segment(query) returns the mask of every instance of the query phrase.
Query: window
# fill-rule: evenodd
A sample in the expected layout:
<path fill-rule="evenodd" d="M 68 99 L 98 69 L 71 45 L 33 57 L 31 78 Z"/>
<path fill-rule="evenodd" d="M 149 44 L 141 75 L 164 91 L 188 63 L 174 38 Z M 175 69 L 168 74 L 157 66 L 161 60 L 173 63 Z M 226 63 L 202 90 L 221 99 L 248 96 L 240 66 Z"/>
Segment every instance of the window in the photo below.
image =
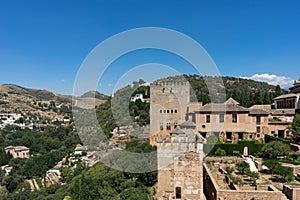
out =
<path fill-rule="evenodd" d="M 238 138 L 239 140 L 243 140 L 243 132 L 239 132 L 238 134 Z"/>
<path fill-rule="evenodd" d="M 220 114 L 219 117 L 219 122 L 222 123 L 224 122 L 224 114 Z"/>
<path fill-rule="evenodd" d="M 167 114 L 168 113 L 171 111 L 167 110 Z"/>
<path fill-rule="evenodd" d="M 166 113 L 166 110 L 164 110 L 164 113 Z"/>
<path fill-rule="evenodd" d="M 261 117 L 260 116 L 256 116 L 256 123 L 259 124 L 261 123 Z"/>
<path fill-rule="evenodd" d="M 173 109 L 171 109 L 171 113 L 173 113 Z"/>
<path fill-rule="evenodd" d="M 260 134 L 257 134 L 257 138 L 260 138 Z"/>
<path fill-rule="evenodd" d="M 166 129 L 169 130 L 171 130 L 171 126 L 170 123 L 167 123 Z"/>
<path fill-rule="evenodd" d="M 164 111 L 160 110 L 160 114 L 161 113 Z"/>
<path fill-rule="evenodd" d="M 177 199 L 181 199 L 181 187 L 176 187 L 175 190 L 175 198 Z"/>
<path fill-rule="evenodd" d="M 206 122 L 209 123 L 210 123 L 210 115 L 206 115 Z"/>
<path fill-rule="evenodd" d="M 176 129 L 178 125 L 176 122 L 174 125 L 174 129 Z"/>
<path fill-rule="evenodd" d="M 232 140 L 232 132 L 226 132 L 226 139 L 228 140 Z"/>
<path fill-rule="evenodd" d="M 237 121 L 237 114 L 232 114 L 232 122 L 236 123 Z"/>
<path fill-rule="evenodd" d="M 176 108 L 174 112 L 177 113 L 177 109 Z"/>
<path fill-rule="evenodd" d="M 257 131 L 255 132 L 260 133 L 261 131 L 260 127 L 257 127 Z"/>
<path fill-rule="evenodd" d="M 163 94 L 165 92 L 165 88 L 163 88 L 162 90 Z"/>
<path fill-rule="evenodd" d="M 252 134 L 251 135 L 250 133 L 249 138 L 252 139 Z"/>
<path fill-rule="evenodd" d="M 163 130 L 163 124 L 161 122 L 160 126 L 160 130 Z"/>

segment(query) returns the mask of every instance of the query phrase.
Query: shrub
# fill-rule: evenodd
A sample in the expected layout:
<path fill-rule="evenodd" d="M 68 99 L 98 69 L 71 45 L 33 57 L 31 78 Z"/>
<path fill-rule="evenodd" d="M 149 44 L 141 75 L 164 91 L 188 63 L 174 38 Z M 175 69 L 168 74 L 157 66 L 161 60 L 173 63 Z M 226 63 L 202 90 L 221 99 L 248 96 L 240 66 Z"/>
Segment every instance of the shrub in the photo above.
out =
<path fill-rule="evenodd" d="M 276 137 L 269 135 L 265 135 L 265 143 L 268 143 L 274 141 L 279 141 L 284 143 L 290 145 L 290 140 L 287 140 L 282 138 Z"/>
<path fill-rule="evenodd" d="M 226 156 L 226 151 L 220 148 L 218 148 L 215 153 L 216 156 Z"/>

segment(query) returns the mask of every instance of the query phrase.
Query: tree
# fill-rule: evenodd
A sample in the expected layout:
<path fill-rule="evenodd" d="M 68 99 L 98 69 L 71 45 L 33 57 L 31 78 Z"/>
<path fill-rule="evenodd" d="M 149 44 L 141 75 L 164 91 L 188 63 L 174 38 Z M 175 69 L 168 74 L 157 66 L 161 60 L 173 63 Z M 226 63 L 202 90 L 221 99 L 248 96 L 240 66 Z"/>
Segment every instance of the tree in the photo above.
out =
<path fill-rule="evenodd" d="M 270 159 L 268 160 L 264 162 L 263 161 L 263 165 L 267 166 L 272 174 L 272 175 L 276 172 L 280 170 L 279 167 L 280 169 L 281 165 L 278 160 L 272 159 Z"/>
<path fill-rule="evenodd" d="M 257 179 L 259 179 L 259 173 L 255 172 L 251 172 L 250 170 L 246 172 L 246 175 L 250 177 L 250 178 L 253 182 L 253 185 L 257 185 L 256 184 Z"/>
<path fill-rule="evenodd" d="M 231 175 L 234 170 L 235 169 L 229 166 L 226 166 L 225 169 L 228 175 Z"/>
<path fill-rule="evenodd" d="M 8 195 L 8 191 L 5 187 L 1 186 L 0 187 L 0 200 L 6 200 Z"/>
<path fill-rule="evenodd" d="M 272 174 L 272 175 L 275 174 L 279 175 L 281 178 L 282 179 L 287 182 L 294 180 L 294 176 L 292 170 L 290 168 L 284 167 L 281 164 L 278 160 L 272 159 L 270 159 L 266 161 L 262 164 L 268 167 Z"/>
<path fill-rule="evenodd" d="M 286 156 L 288 155 L 290 151 L 290 147 L 289 145 L 279 141 L 273 141 L 266 144 L 263 149 L 263 154 L 264 152 L 265 157 L 270 158 L 274 158 L 274 159 L 280 156 Z"/>
<path fill-rule="evenodd" d="M 250 171 L 250 166 L 247 162 L 243 161 L 244 162 L 241 162 L 236 165 L 237 169 L 241 174 L 245 174 Z"/>
<path fill-rule="evenodd" d="M 291 125 L 289 128 L 292 132 L 293 134 L 293 141 L 297 143 L 299 143 L 300 141 L 300 114 L 297 113 L 295 116 Z"/>
<path fill-rule="evenodd" d="M 277 85 L 275 89 L 275 95 L 276 97 L 281 95 L 282 93 L 282 91 L 280 85 Z"/>
<path fill-rule="evenodd" d="M 215 153 L 216 156 L 226 156 L 226 151 L 220 148 L 218 148 Z"/>

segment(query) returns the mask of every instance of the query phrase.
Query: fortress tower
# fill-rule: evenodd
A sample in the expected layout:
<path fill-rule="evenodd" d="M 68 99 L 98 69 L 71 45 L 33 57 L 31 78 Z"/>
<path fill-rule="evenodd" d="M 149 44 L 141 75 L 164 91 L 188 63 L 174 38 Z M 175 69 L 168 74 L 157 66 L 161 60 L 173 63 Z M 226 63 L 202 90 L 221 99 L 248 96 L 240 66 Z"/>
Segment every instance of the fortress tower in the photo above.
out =
<path fill-rule="evenodd" d="M 158 200 L 181 199 L 202 200 L 204 199 L 203 190 L 203 155 L 204 157 L 203 146 L 204 138 L 194 130 L 196 126 L 187 128 L 181 126 L 170 132 L 170 135 L 163 135 L 157 142 L 158 173 L 158 189 L 157 194 Z"/>
<path fill-rule="evenodd" d="M 182 77 L 175 77 L 171 80 L 163 80 L 154 82 L 150 87 L 150 136 L 150 144 L 155 145 L 158 138 L 167 133 L 175 129 L 180 124 L 185 121 L 187 111 L 190 100 L 190 86 L 189 82 Z"/>

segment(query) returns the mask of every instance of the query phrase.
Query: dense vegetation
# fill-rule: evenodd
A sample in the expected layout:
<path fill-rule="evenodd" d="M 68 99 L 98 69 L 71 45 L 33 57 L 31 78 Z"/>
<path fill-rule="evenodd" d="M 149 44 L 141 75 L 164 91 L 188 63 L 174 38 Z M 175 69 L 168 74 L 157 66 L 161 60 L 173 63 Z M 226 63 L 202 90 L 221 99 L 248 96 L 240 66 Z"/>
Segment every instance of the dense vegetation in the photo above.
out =
<path fill-rule="evenodd" d="M 112 199 L 120 200 L 153 199 L 153 195 L 155 191 L 153 187 L 157 180 L 157 172 L 138 173 L 136 174 L 123 172 L 110 168 L 100 162 L 92 167 L 84 170 L 82 174 L 76 176 L 65 185 L 63 186 L 57 185 L 53 185 L 47 188 L 31 193 L 25 190 L 21 193 L 24 195 L 24 199 L 50 199 L 48 200 L 66 199 L 70 198 L 75 200 L 90 199 L 92 200 L 97 199 Z M 134 152 L 144 152 L 155 151 L 156 147 L 151 147 L 148 142 L 141 142 L 135 139 L 134 139 L 126 144 L 126 150 Z"/>
<path fill-rule="evenodd" d="M 73 131 L 72 127 L 47 127 L 44 131 L 34 130 L 19 130 L 15 131 L 3 130 L 0 133 L 0 146 L 1 150 L 0 157 L 1 165 L 8 164 L 14 168 L 8 176 L 0 176 L 1 185 L 7 189 L 8 195 L 7 199 L 14 199 L 20 196 L 21 191 L 24 192 L 28 192 L 29 188 L 28 184 L 24 182 L 25 179 L 29 179 L 35 177 L 45 177 L 46 171 L 53 167 L 60 160 L 74 150 L 76 144 L 80 143 L 78 135 Z M 4 147 L 11 145 L 14 146 L 25 146 L 29 148 L 31 157 L 27 159 L 15 159 L 4 152 Z"/>
<path fill-rule="evenodd" d="M 104 103 L 100 105 L 96 108 L 96 113 L 99 124 L 105 134 L 109 135 L 112 130 L 117 126 L 124 126 L 132 124 L 132 125 L 137 123 L 140 126 L 144 126 L 150 123 L 150 114 L 149 116 L 150 105 L 149 103 L 143 102 L 139 99 L 134 102 L 130 102 L 130 98 L 136 94 L 143 94 L 143 98 L 149 98 L 150 90 L 149 86 L 143 86 L 139 87 L 137 83 L 134 83 L 133 87 L 129 85 L 117 91 L 112 98 L 109 99 Z"/>
<path fill-rule="evenodd" d="M 231 77 L 223 77 L 219 78 L 213 77 L 204 77 L 196 75 L 185 75 L 186 80 L 188 80 L 196 97 L 198 101 L 202 102 L 205 104 L 211 101 L 210 97 L 214 96 L 215 101 L 222 100 L 221 96 L 224 91 L 227 97 L 223 97 L 227 99 L 231 97 L 238 101 L 242 106 L 249 107 L 255 104 L 269 104 L 274 103 L 272 99 L 278 96 L 287 92 L 287 91 L 281 89 L 279 85 L 275 86 L 262 82 L 258 82 L 253 80 Z M 208 89 L 207 85 L 213 87 Z M 213 92 L 215 94 L 210 94 L 209 91 Z"/>
<path fill-rule="evenodd" d="M 290 131 L 291 129 L 293 134 L 293 140 L 292 138 L 293 142 L 294 142 L 299 144 L 300 142 L 300 114 L 296 114 L 290 127 Z"/>

